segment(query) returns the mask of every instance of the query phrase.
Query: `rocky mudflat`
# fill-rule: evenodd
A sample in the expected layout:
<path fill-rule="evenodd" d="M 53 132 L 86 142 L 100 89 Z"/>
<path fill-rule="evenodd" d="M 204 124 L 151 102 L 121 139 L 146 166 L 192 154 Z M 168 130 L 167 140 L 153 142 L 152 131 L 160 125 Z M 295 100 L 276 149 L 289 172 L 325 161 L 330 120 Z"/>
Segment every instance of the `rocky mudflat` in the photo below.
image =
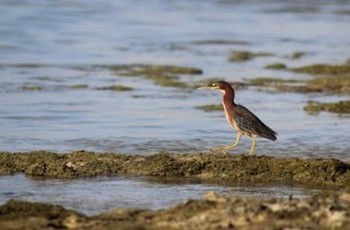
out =
<path fill-rule="evenodd" d="M 167 209 L 157 210 L 123 208 L 93 216 L 88 216 L 78 212 L 66 209 L 62 206 L 45 203 L 36 203 L 18 200 L 9 200 L 0 207 L 0 229 L 288 229 L 343 229 L 350 228 L 350 164 L 336 159 L 316 158 L 305 159 L 295 158 L 280 158 L 268 156 L 224 155 L 211 153 L 181 154 L 161 153 L 150 155 L 128 155 L 112 153 L 98 153 L 81 151 L 62 154 L 43 151 L 22 153 L 0 153 L 0 175 L 23 173 L 28 176 L 48 178 L 82 178 L 86 177 L 123 175 L 169 177 L 173 176 L 182 177 L 197 177 L 201 178 L 243 182 L 296 183 L 307 185 L 315 185 L 327 188 L 325 192 L 303 199 L 285 198 L 271 199 L 231 196 L 223 196 L 210 191 L 203 199 L 195 200 L 190 200 Z"/>
<path fill-rule="evenodd" d="M 35 203 L 11 200 L 0 207 L 0 229 L 7 229 L 350 229 L 350 190 L 344 192 L 316 195 L 306 199 L 273 199 L 267 200 L 252 198 L 242 198 L 234 196 L 221 196 L 212 192 L 207 193 L 203 199 L 191 200 L 168 209 L 164 210 L 120 209 L 94 216 L 87 216 L 71 210 L 67 210 L 61 206 L 41 203 Z"/>
<path fill-rule="evenodd" d="M 172 176 L 183 177 L 218 178 L 230 181 L 236 181 L 282 183 L 295 182 L 307 185 L 312 185 L 350 187 L 350 163 L 341 161 L 336 159 L 322 158 L 309 158 L 309 159 L 273 157 L 269 156 L 227 155 L 212 153 L 182 154 L 160 153 L 149 155 L 130 155 L 111 153 L 98 153 L 82 151 L 63 154 L 43 151 L 35 151 L 37 152 L 19 153 L 8 153 L 4 152 L 0 153 L 0 175 L 5 175 L 17 173 L 23 173 L 28 176 L 38 176 L 52 178 L 74 178 L 104 176 L 129 175 L 138 176 Z"/>

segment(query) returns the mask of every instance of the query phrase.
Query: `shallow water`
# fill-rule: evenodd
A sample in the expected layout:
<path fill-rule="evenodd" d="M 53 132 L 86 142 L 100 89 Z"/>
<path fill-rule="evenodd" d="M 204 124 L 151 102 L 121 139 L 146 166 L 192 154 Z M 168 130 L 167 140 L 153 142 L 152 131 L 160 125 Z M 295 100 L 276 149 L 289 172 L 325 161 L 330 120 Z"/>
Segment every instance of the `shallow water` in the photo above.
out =
<path fill-rule="evenodd" d="M 288 198 L 291 194 L 295 198 L 302 198 L 317 192 L 319 190 L 315 189 L 306 191 L 306 188 L 291 185 L 287 186 L 252 185 L 224 184 L 214 185 L 198 179 L 169 178 L 165 180 L 154 178 L 103 177 L 90 179 L 62 180 L 48 180 L 32 179 L 28 178 L 23 175 L 17 175 L 13 176 L 4 176 L 0 177 L 0 205 L 11 199 L 16 199 L 50 203 L 62 205 L 67 208 L 76 210 L 88 215 L 92 215 L 118 208 L 137 208 L 160 209 L 171 207 L 178 203 L 193 199 L 203 198 L 206 192 L 213 191 L 227 195 L 236 195 L 261 197 L 265 198 L 280 197 Z"/>
<path fill-rule="evenodd" d="M 191 83 L 210 77 L 218 77 L 232 81 L 265 76 L 279 77 L 287 79 L 303 79 L 309 76 L 282 71 L 266 70 L 263 66 L 275 62 L 283 62 L 292 67 L 315 63 L 343 64 L 350 56 L 350 1 L 286 1 L 269 1 L 252 4 L 248 1 L 150 1 L 145 4 L 137 0 L 127 1 L 51 1 L 3 0 L 0 4 L 0 151 L 27 151 L 44 149 L 62 152 L 83 149 L 90 151 L 108 151 L 132 154 L 137 153 L 148 154 L 160 151 L 180 152 L 203 151 L 211 147 L 230 143 L 235 137 L 235 133 L 228 127 L 222 113 L 203 113 L 194 106 L 219 103 L 221 96 L 216 92 L 160 87 L 145 79 L 119 76 L 107 69 L 91 69 L 92 64 L 172 64 L 198 67 L 204 70 L 204 75 L 181 77 L 185 81 Z M 277 142 L 258 140 L 256 153 L 277 156 L 294 156 L 333 157 L 350 161 L 350 117 L 331 114 L 308 115 L 302 109 L 308 100 L 325 101 L 336 101 L 342 99 L 350 99 L 348 95 L 307 94 L 267 92 L 249 88 L 237 90 L 237 102 L 245 105 L 253 111 L 266 123 L 280 134 Z M 249 62 L 231 63 L 227 61 L 231 50 L 248 50 L 254 52 L 272 52 L 275 56 L 257 58 Z M 121 84 L 133 87 L 133 91 L 124 92 L 102 91 L 95 88 L 114 84 Z M 132 191 L 135 183 L 142 188 L 143 183 L 122 179 L 115 180 L 102 179 L 103 183 L 121 183 Z M 250 141 L 243 137 L 241 146 L 232 154 L 240 154 L 248 152 Z M 79 180 L 81 185 L 92 191 L 99 180 Z M 287 57 L 298 50 L 307 53 L 302 59 L 294 60 Z M 152 201 L 148 207 L 159 207 Z M 45 199 L 44 195 L 38 195 L 37 200 Z M 68 196 L 64 202 L 73 202 Z M 68 182 L 45 182 L 46 183 L 74 183 Z M 172 186 L 164 185 L 170 191 Z"/>

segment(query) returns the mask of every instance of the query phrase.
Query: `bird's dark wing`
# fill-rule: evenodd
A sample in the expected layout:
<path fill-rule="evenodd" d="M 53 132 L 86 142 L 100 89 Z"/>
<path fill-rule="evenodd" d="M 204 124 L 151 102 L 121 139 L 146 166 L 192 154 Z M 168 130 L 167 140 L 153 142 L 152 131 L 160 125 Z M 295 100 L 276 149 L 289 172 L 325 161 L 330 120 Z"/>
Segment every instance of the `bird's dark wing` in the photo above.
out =
<path fill-rule="evenodd" d="M 278 134 L 266 125 L 256 116 L 249 110 L 245 107 L 241 105 L 237 105 L 234 109 L 233 112 L 234 118 L 237 124 L 238 128 L 245 132 L 259 136 L 273 141 L 277 139 L 276 135 Z"/>

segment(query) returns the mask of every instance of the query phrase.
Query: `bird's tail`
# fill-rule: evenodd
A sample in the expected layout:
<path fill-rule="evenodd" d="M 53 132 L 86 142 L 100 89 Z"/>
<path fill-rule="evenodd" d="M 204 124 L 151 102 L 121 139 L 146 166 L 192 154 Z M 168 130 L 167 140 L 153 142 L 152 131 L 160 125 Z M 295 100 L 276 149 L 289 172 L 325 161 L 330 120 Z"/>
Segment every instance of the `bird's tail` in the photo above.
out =
<path fill-rule="evenodd" d="M 276 132 L 269 127 L 265 125 L 264 130 L 264 131 L 261 136 L 265 138 L 273 141 L 277 140 L 277 134 L 278 136 L 277 132 Z"/>

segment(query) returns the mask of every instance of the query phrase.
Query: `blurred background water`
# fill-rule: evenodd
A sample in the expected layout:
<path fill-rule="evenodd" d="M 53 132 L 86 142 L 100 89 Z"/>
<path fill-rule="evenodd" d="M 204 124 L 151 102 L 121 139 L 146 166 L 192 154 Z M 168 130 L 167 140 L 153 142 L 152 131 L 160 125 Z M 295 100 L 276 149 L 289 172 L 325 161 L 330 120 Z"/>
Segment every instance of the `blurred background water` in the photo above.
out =
<path fill-rule="evenodd" d="M 151 0 L 146 2 L 138 0 L 120 1 L 99 1 L 1 0 L 0 8 L 0 151 L 15 151 L 48 150 L 63 152 L 83 149 L 88 151 L 149 154 L 160 151 L 180 152 L 196 152 L 220 145 L 231 143 L 236 135 L 226 123 L 223 112 L 205 113 L 194 106 L 219 103 L 222 97 L 218 92 L 204 91 L 159 86 L 146 79 L 125 77 L 105 68 L 90 68 L 94 65 L 145 64 L 193 66 L 203 70 L 203 75 L 182 76 L 183 82 L 192 83 L 212 77 L 235 81 L 265 76 L 289 79 L 306 79 L 310 76 L 281 71 L 263 69 L 264 65 L 276 62 L 283 62 L 292 67 L 318 63 L 343 64 L 350 56 L 350 1 L 233 1 L 228 0 L 182 1 Z M 306 94 L 262 91 L 253 88 L 237 89 L 237 102 L 245 105 L 253 111 L 266 123 L 280 134 L 277 142 L 258 140 L 256 154 L 266 154 L 274 156 L 323 157 L 333 157 L 348 161 L 350 157 L 350 122 L 349 117 L 325 113 L 310 115 L 303 111 L 303 107 L 309 99 L 323 102 L 350 99 L 349 95 L 335 95 L 319 93 Z M 276 55 L 269 57 L 257 58 L 247 62 L 232 63 L 227 60 L 232 50 L 247 50 L 253 52 L 269 52 Z M 133 87 L 133 91 L 121 92 L 97 90 L 95 88 L 118 84 Z M 232 154 L 246 153 L 251 142 L 243 137 L 242 144 Z M 296 60 L 287 57 L 296 52 L 305 52 L 305 56 Z M 17 183 L 13 177 L 6 177 L 9 183 Z M 128 179 L 124 184 L 133 184 Z M 198 190 L 191 197 L 197 197 Z M 3 201 L 12 196 L 4 196 Z"/>

